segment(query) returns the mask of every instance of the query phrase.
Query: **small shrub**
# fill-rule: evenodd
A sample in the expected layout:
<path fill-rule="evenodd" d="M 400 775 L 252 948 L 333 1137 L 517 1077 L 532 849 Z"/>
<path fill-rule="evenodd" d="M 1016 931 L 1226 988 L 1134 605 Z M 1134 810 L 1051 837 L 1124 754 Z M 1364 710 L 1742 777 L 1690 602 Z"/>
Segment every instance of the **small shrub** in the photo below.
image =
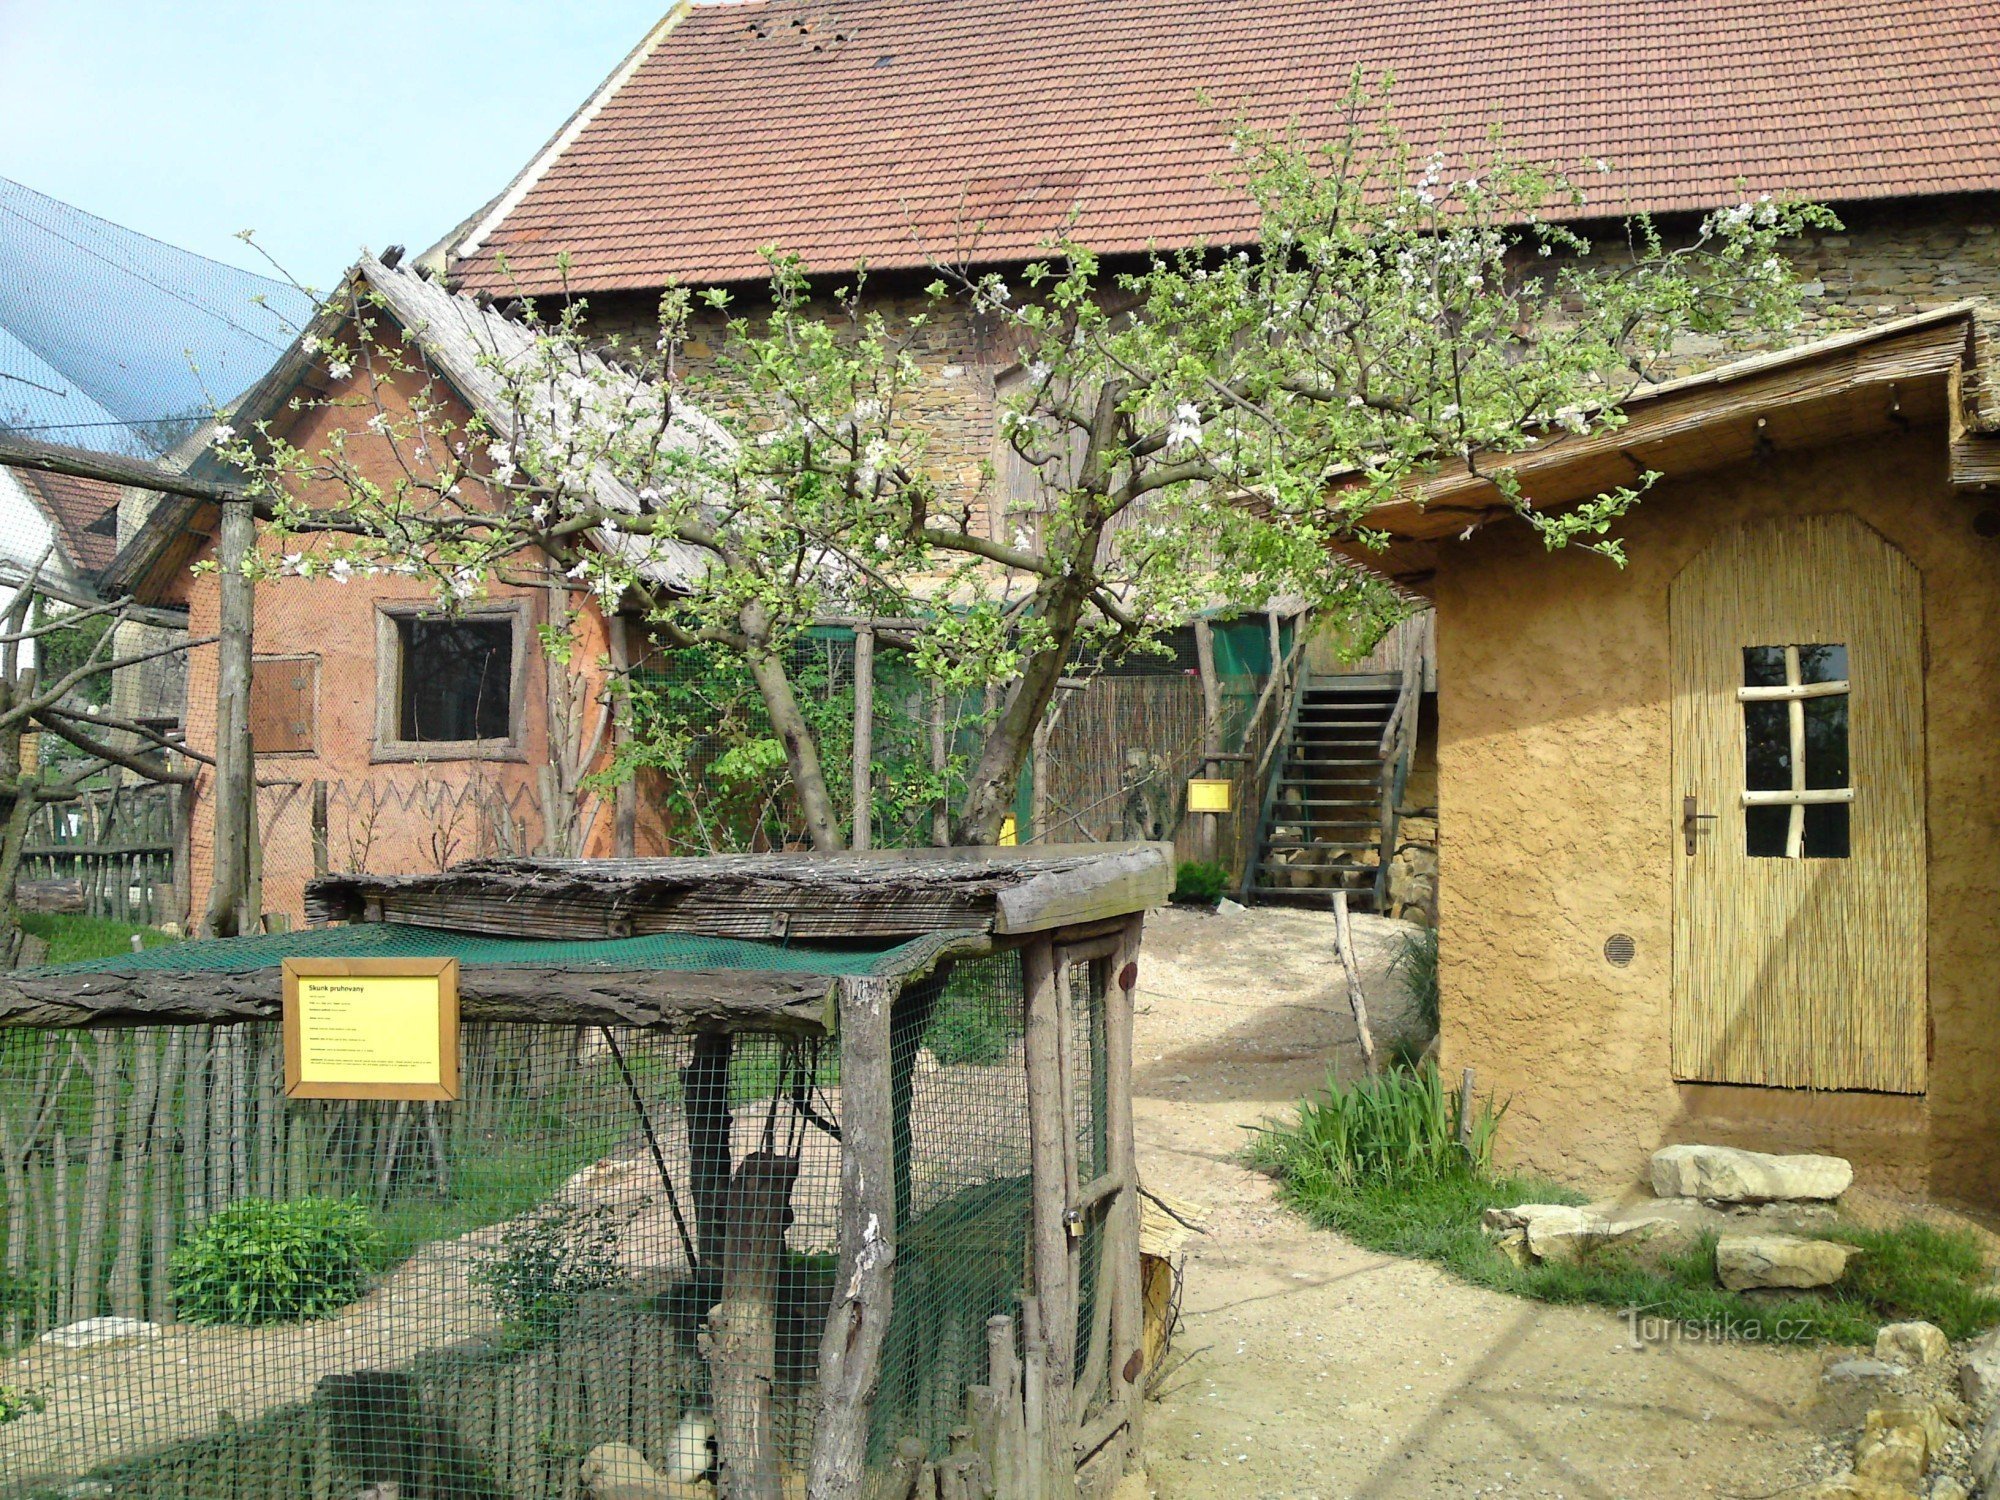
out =
<path fill-rule="evenodd" d="M 1390 965 L 1390 973 L 1400 973 L 1416 1005 L 1423 1027 L 1428 1035 L 1437 1035 L 1440 1024 L 1438 937 L 1434 928 L 1420 928 L 1403 936 L 1397 955 Z"/>
<path fill-rule="evenodd" d="M 1176 903 L 1214 907 L 1228 888 L 1229 878 L 1227 868 L 1220 863 L 1188 861 L 1178 864 L 1172 899 Z"/>
<path fill-rule="evenodd" d="M 1403 1187 L 1486 1171 L 1499 1114 L 1489 1102 L 1478 1110 L 1467 1147 L 1458 1143 L 1458 1098 L 1443 1083 L 1434 1065 L 1414 1070 L 1393 1070 L 1346 1087 L 1332 1080 L 1321 1095 L 1301 1101 L 1295 1122 L 1260 1130 L 1252 1149 L 1253 1160 L 1282 1177 L 1289 1191 L 1304 1199 L 1373 1187 Z"/>
<path fill-rule="evenodd" d="M 8 1424 L 26 1415 L 45 1411 L 47 1404 L 46 1397 L 39 1392 L 23 1388 L 0 1384 L 0 1425 Z"/>
<path fill-rule="evenodd" d="M 1022 1036 L 1022 1021 L 1015 1007 L 975 987 L 959 993 L 955 984 L 948 987 L 921 1038 L 921 1045 L 929 1049 L 942 1065 L 990 1065 L 1004 1060 L 1013 1041 Z"/>
<path fill-rule="evenodd" d="M 470 1276 L 484 1291 L 512 1337 L 525 1343 L 548 1339 L 586 1293 L 616 1285 L 623 1278 L 617 1257 L 622 1229 L 612 1209 L 603 1203 L 587 1208 L 568 1201 L 547 1202 L 505 1226 L 499 1245 L 480 1251 Z"/>
<path fill-rule="evenodd" d="M 312 1197 L 289 1201 L 247 1200 L 212 1216 L 173 1253 L 170 1268 L 178 1317 L 191 1323 L 249 1325 L 302 1321 L 333 1315 L 362 1295 L 378 1235 L 367 1209 L 357 1201 Z"/>
<path fill-rule="evenodd" d="M 1989 1289 L 1991 1278 L 1979 1240 L 1969 1229 L 1940 1227 L 1919 1219 L 1885 1229 L 1865 1229 L 1844 1224 L 1828 1229 L 1823 1236 L 1858 1247 L 1863 1253 L 1851 1261 L 1839 1287 L 1841 1297 L 1863 1302 L 1884 1321 L 1924 1320 L 1936 1324 L 1954 1341 L 1969 1338 L 2000 1321 L 2000 1300 Z"/>

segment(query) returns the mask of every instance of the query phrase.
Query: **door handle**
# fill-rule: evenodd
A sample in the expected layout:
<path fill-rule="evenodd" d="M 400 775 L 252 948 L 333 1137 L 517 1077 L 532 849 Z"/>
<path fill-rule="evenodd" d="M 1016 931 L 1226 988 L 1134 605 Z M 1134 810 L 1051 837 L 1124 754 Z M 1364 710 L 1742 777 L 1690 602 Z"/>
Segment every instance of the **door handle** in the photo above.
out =
<path fill-rule="evenodd" d="M 1686 856 L 1693 857 L 1697 851 L 1697 836 L 1701 821 L 1714 821 L 1718 815 L 1699 812 L 1697 798 L 1691 794 L 1683 797 L 1682 812 L 1682 830 Z"/>

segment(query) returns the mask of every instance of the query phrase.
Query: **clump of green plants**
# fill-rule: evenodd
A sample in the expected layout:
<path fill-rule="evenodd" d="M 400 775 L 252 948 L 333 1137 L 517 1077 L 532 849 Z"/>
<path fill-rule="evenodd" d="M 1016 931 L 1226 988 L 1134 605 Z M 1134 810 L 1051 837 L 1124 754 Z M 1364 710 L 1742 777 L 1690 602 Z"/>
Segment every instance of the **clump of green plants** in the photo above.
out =
<path fill-rule="evenodd" d="M 944 1066 L 970 1065 L 985 1066 L 1002 1061 L 1024 1030 L 1018 1006 L 975 985 L 961 985 L 960 978 L 971 979 L 972 974 L 963 971 L 949 984 L 920 1040 Z"/>
<path fill-rule="evenodd" d="M 1421 927 L 1404 934 L 1390 966 L 1390 973 L 1400 975 L 1414 1001 L 1425 1032 L 1434 1036 L 1438 1032 L 1441 1020 L 1439 994 L 1438 937 L 1436 929 Z"/>
<path fill-rule="evenodd" d="M 1178 864 L 1172 900 L 1178 904 L 1214 907 L 1229 888 L 1228 869 L 1220 863 L 1211 861 L 1185 861 Z"/>
<path fill-rule="evenodd" d="M 509 1339 L 521 1343 L 541 1342 L 553 1336 L 564 1319 L 587 1293 L 615 1286 L 623 1279 L 618 1257 L 622 1227 L 614 1211 L 605 1203 L 587 1207 L 560 1199 L 541 1205 L 504 1226 L 499 1244 L 481 1251 L 471 1273 L 472 1282 L 483 1289 L 505 1326 Z"/>
<path fill-rule="evenodd" d="M 213 1215 L 176 1249 L 169 1265 L 177 1313 L 183 1321 L 205 1324 L 255 1325 L 302 1321 L 331 1316 L 356 1300 L 365 1289 L 379 1235 L 367 1208 L 357 1200 L 310 1197 L 287 1201 L 247 1200 Z"/>
<path fill-rule="evenodd" d="M 1334 1194 L 1348 1194 L 1376 1188 L 1398 1189 L 1485 1174 L 1501 1111 L 1487 1101 L 1470 1121 L 1467 1142 L 1459 1141 L 1459 1101 L 1432 1065 L 1413 1070 L 1398 1068 L 1347 1086 L 1330 1079 L 1325 1092 L 1302 1101 L 1292 1124 L 1260 1130 L 1252 1149 L 1253 1161 L 1278 1175 L 1289 1192 L 1309 1202 Z"/>
<path fill-rule="evenodd" d="M 1303 1101 L 1294 1120 L 1258 1130 L 1249 1153 L 1251 1162 L 1276 1176 L 1284 1202 L 1311 1221 L 1375 1251 L 1433 1261 L 1467 1282 L 1555 1304 L 1592 1304 L 1697 1331 L 1698 1336 L 1795 1343 L 1869 1344 L 1884 1322 L 1932 1321 L 1956 1341 L 2000 1322 L 2000 1300 L 1989 1292 L 1992 1274 L 1973 1233 L 1919 1221 L 1879 1230 L 1835 1223 L 1820 1233 L 1860 1249 L 1842 1282 L 1830 1291 L 1770 1299 L 1731 1292 L 1717 1284 L 1713 1233 L 1664 1254 L 1609 1245 L 1572 1262 L 1544 1261 L 1521 1267 L 1499 1253 L 1481 1225 L 1486 1210 L 1532 1203 L 1582 1204 L 1583 1196 L 1563 1186 L 1494 1172 L 1491 1151 L 1503 1111 L 1486 1102 L 1476 1110 L 1466 1147 L 1457 1141 L 1457 1100 L 1430 1065 L 1348 1085 L 1330 1082 L 1325 1093 Z"/>
<path fill-rule="evenodd" d="M 38 1413 L 46 1410 L 47 1400 L 41 1393 L 30 1389 L 0 1384 L 0 1425 L 5 1425 L 31 1413 Z"/>

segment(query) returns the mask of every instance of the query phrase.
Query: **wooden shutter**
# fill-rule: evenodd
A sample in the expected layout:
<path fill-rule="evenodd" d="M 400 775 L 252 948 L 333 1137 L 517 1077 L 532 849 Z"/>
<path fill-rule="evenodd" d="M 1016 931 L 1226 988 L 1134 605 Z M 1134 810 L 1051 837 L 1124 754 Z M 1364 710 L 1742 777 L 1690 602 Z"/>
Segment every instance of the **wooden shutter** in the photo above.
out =
<path fill-rule="evenodd" d="M 316 717 L 319 658 L 315 656 L 255 657 L 249 704 L 254 750 L 260 754 L 313 753 L 316 749 Z"/>

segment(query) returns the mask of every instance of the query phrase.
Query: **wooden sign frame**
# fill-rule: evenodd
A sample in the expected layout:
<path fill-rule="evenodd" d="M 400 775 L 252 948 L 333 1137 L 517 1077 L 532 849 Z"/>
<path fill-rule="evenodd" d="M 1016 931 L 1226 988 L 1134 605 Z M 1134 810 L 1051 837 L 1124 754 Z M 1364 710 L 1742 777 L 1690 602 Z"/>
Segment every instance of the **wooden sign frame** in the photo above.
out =
<path fill-rule="evenodd" d="M 455 1101 L 462 1096 L 460 1072 L 458 959 L 454 958 L 361 959 L 287 958 L 282 966 L 285 1091 L 288 1098 L 417 1101 Z M 437 978 L 439 1011 L 439 1080 L 417 1082 L 303 1080 L 300 979 L 332 977 L 422 979 Z"/>

